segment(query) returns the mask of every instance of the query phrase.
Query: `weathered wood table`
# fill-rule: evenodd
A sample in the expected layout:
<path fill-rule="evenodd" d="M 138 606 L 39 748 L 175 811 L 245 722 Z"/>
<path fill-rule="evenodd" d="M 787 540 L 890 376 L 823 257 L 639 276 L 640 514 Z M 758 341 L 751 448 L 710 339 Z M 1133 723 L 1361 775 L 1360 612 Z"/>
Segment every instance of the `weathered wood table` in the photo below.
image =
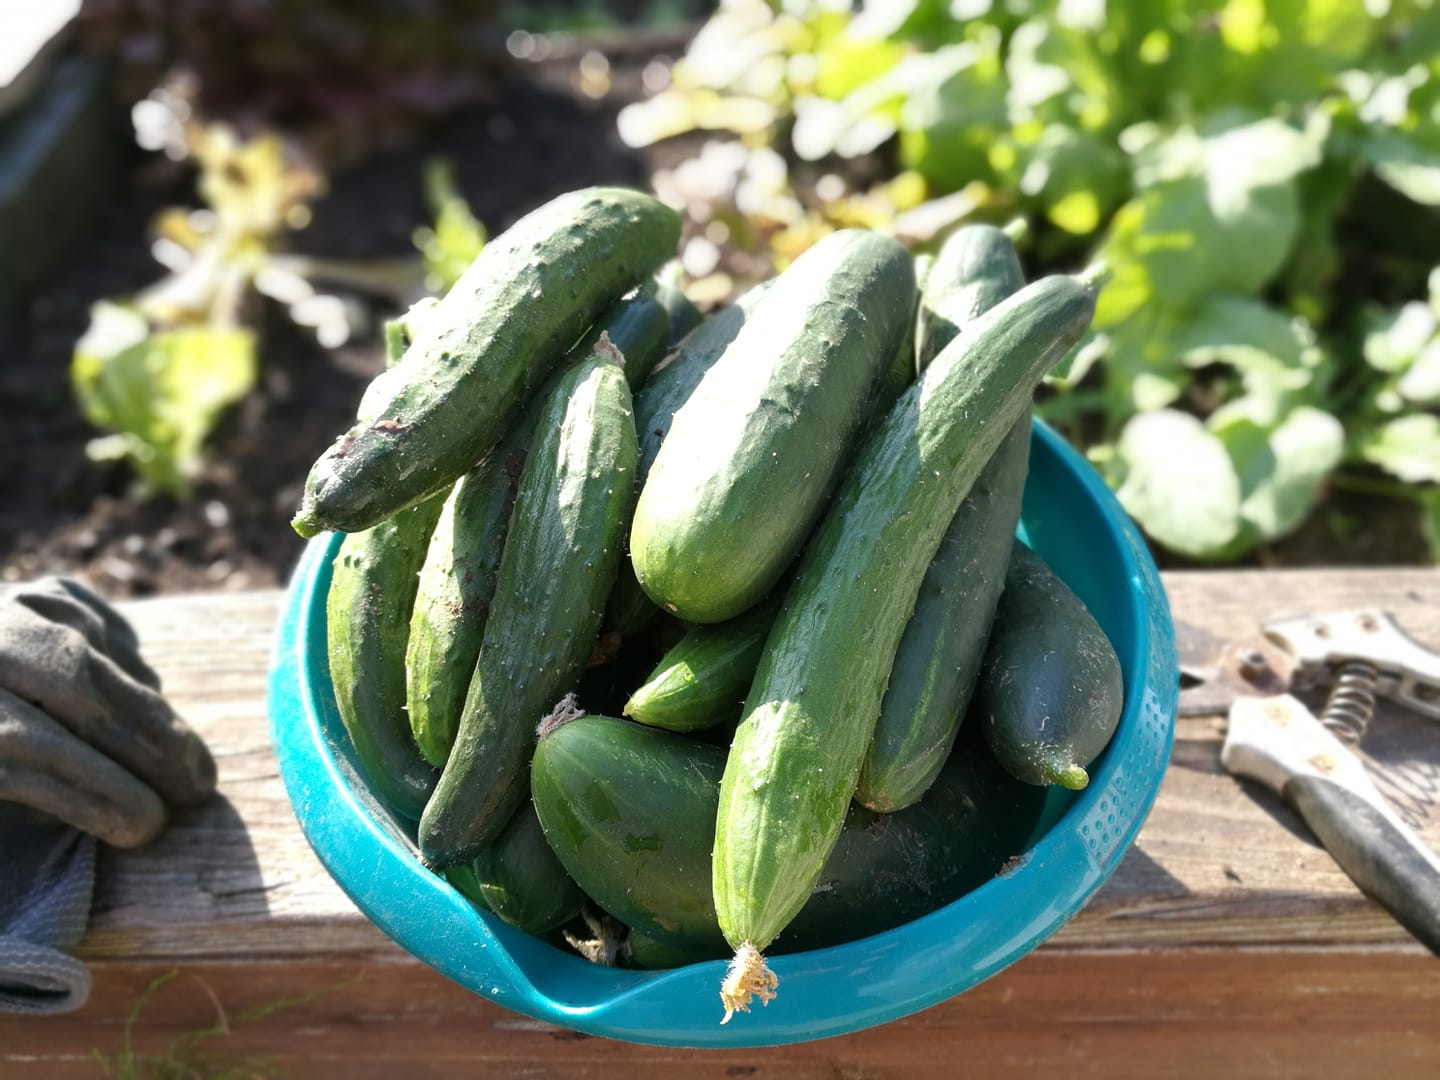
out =
<path fill-rule="evenodd" d="M 1440 965 L 1360 893 L 1278 799 L 1219 770 L 1220 719 L 1182 719 L 1169 774 L 1137 843 L 1113 878 L 1056 938 L 986 984 L 913 1017 L 849 1037 L 780 1049 L 704 1052 L 633 1046 L 564 1031 L 490 1005 L 408 957 L 359 914 L 314 858 L 291 813 L 267 739 L 265 680 L 280 593 L 171 597 L 126 605 L 172 700 L 203 734 L 220 760 L 221 797 L 178 818 L 160 842 L 142 852 L 105 854 L 91 931 L 80 949 L 96 975 L 92 1000 L 78 1013 L 43 1019 L 0 1018 L 0 1076 L 95 1076 L 101 1071 L 94 1054 L 116 1055 L 129 1042 L 138 1055 L 190 1050 L 223 1060 L 279 1066 L 295 1077 L 527 1076 L 629 1079 L 638 1075 L 900 1078 L 1050 1074 L 1097 1076 L 1440 1076 Z M 1246 634 L 1269 615 L 1382 605 L 1420 639 L 1440 644 L 1440 574 L 1435 571 L 1175 572 L 1165 577 L 1176 615 L 1227 637 Z M 1433 847 L 1440 850 L 1440 726 L 1382 707 L 1364 743 L 1378 782 Z M 219 1025 L 229 1030 L 198 1041 L 185 1036 Z M 137 1008 L 145 988 L 173 973 Z"/>

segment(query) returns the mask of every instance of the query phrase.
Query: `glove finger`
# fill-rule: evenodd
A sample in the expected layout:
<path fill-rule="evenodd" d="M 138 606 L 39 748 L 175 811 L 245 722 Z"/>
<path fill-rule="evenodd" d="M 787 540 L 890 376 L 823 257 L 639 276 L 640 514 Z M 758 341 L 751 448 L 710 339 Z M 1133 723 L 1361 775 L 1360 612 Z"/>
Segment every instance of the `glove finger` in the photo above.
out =
<path fill-rule="evenodd" d="M 105 656 L 91 656 L 90 669 L 94 684 L 133 736 L 128 745 L 144 751 L 116 758 L 139 777 L 155 788 L 167 802 L 180 806 L 199 805 L 213 794 L 217 781 L 216 763 L 207 746 L 160 694 L 126 676 L 119 666 Z"/>
<path fill-rule="evenodd" d="M 152 841 L 165 826 L 165 808 L 156 793 L 121 766 L 81 740 L 47 714 L 11 694 L 0 689 L 0 799 L 22 803 L 52 815 L 81 830 L 117 847 L 136 847 Z"/>
<path fill-rule="evenodd" d="M 138 638 L 132 626 L 105 600 L 83 583 L 64 577 L 44 578 L 18 591 L 12 599 L 43 617 L 79 631 L 94 648 L 109 655 L 134 678 L 157 691 L 160 687 L 159 677 L 140 656 Z"/>
<path fill-rule="evenodd" d="M 0 615 L 0 687 L 39 707 L 81 739 L 150 785 L 167 801 L 181 805 L 199 804 L 213 792 L 216 779 L 215 764 L 205 745 L 157 692 L 129 677 L 115 661 L 90 647 L 83 633 L 40 617 L 27 609 L 13 606 Z"/>

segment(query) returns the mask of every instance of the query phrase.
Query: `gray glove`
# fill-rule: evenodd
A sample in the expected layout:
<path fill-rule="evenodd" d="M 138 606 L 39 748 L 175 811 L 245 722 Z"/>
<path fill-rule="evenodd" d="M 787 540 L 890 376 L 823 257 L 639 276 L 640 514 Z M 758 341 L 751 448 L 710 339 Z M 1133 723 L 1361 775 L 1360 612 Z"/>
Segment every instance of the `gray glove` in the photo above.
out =
<path fill-rule="evenodd" d="M 202 802 L 215 790 L 215 762 L 202 742 L 160 696 L 158 678 L 140 657 L 133 629 L 100 597 L 73 580 L 53 578 L 13 589 L 0 597 L 0 863 L 8 872 L 0 878 L 0 1007 L 35 1013 L 79 1008 L 88 993 L 89 978 L 82 965 L 60 952 L 77 942 L 88 918 L 94 871 L 94 837 L 123 848 L 147 844 L 165 827 L 165 803 L 183 806 Z"/>

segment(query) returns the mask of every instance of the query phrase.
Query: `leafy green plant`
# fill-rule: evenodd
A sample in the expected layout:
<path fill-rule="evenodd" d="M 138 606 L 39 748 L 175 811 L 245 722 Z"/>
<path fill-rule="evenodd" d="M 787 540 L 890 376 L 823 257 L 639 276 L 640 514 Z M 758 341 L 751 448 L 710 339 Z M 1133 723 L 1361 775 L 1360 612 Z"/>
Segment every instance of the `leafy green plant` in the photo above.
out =
<path fill-rule="evenodd" d="M 91 441 L 86 450 L 96 460 L 128 459 L 138 475 L 141 492 L 186 496 L 201 465 L 203 443 L 227 408 L 251 393 L 258 375 L 255 311 L 261 295 L 282 304 L 293 321 L 314 331 L 321 345 L 338 347 L 367 316 L 356 299 L 317 288 L 322 282 L 376 296 L 401 311 L 429 293 L 446 291 L 485 243 L 485 232 L 457 191 L 449 165 L 439 160 L 427 165 L 423 182 L 435 225 L 416 230 L 417 258 L 363 263 L 303 256 L 284 251 L 289 233 L 309 221 L 311 200 L 324 189 L 319 175 L 274 134 L 242 140 L 227 126 L 201 124 L 177 114 L 163 92 L 152 101 L 162 110 L 147 120 L 169 130 L 149 133 L 179 156 L 192 158 L 199 168 L 198 189 L 207 207 L 199 210 L 169 209 L 156 218 L 154 254 L 171 272 L 131 300 L 99 302 L 92 310 L 90 327 L 76 345 L 70 372 L 76 397 L 88 421 L 113 433 Z"/>
<path fill-rule="evenodd" d="M 1419 503 L 1432 539 L 1440 500 L 1440 424 L 1430 310 L 1417 296 L 1440 257 L 1440 11 L 1434 0 L 1144 0 L 890 1 L 853 5 L 822 0 L 724 0 L 658 94 L 621 112 L 620 135 L 636 146 L 696 128 L 730 132 L 739 142 L 707 146 L 711 169 L 677 166 L 656 184 L 724 229 L 731 242 L 785 260 L 862 209 L 864 221 L 921 245 L 962 218 L 1025 215 L 1036 225 L 1030 257 L 1042 270 L 1102 257 L 1115 275 L 1101 297 L 1093 331 L 1056 374 L 1040 412 L 1086 449 L 1126 506 L 1158 544 L 1195 559 L 1229 560 L 1300 527 L 1331 486 L 1367 487 Z M 746 160 L 728 186 L 713 181 L 728 144 Z M 870 175 L 879 160 L 891 176 L 857 193 L 835 174 Z M 761 199 L 749 172 L 766 156 L 771 184 Z"/>

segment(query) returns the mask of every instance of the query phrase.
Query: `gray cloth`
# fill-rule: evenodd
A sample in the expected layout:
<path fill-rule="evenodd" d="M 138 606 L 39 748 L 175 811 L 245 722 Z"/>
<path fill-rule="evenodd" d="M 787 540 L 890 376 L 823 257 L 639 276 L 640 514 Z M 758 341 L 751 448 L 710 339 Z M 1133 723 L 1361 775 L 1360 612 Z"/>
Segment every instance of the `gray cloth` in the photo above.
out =
<path fill-rule="evenodd" d="M 0 876 L 0 1011 L 36 1014 L 62 1013 L 82 1007 L 89 995 L 92 980 L 86 966 L 65 952 L 79 941 L 87 925 L 93 891 L 96 839 L 21 804 L 0 802 L 0 851 L 3 855 L 3 872 Z"/>
<path fill-rule="evenodd" d="M 0 1011 L 63 1012 L 85 1003 L 91 980 L 83 965 L 65 953 L 79 941 L 87 924 L 94 883 L 96 839 L 125 848 L 146 844 L 164 829 L 168 806 L 196 806 L 214 792 L 215 762 L 202 742 L 159 694 L 159 679 L 140 657 L 134 630 L 108 603 L 78 582 L 52 577 L 0 594 Z"/>

